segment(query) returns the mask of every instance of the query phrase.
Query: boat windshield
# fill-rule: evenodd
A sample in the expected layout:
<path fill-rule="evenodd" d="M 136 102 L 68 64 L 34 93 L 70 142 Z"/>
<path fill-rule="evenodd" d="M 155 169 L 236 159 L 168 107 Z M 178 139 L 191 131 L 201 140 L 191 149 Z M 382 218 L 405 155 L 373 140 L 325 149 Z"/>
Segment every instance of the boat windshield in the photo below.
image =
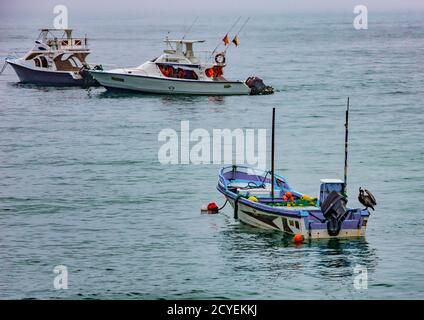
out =
<path fill-rule="evenodd" d="M 183 69 L 176 66 L 164 64 L 158 64 L 159 69 L 164 76 L 168 78 L 178 78 L 183 79 L 198 80 L 198 77 L 196 73 L 192 70 Z"/>

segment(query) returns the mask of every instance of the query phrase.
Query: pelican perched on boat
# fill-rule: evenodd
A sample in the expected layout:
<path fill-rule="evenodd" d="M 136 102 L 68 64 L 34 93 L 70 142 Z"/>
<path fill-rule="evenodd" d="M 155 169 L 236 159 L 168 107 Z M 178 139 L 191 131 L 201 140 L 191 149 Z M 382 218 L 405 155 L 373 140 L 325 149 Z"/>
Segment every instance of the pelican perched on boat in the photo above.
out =
<path fill-rule="evenodd" d="M 358 201 L 366 207 L 366 209 L 371 208 L 374 212 L 375 208 L 373 207 L 377 205 L 376 200 L 372 193 L 366 189 L 362 189 L 360 186 L 359 190 Z"/>

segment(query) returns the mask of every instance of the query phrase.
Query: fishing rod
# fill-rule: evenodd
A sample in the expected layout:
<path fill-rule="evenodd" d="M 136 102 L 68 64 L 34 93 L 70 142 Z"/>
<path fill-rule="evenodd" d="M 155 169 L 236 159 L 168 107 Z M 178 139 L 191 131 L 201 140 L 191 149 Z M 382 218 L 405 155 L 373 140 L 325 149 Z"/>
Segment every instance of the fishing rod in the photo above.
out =
<path fill-rule="evenodd" d="M 228 35 L 233 29 L 240 20 L 241 18 L 241 16 L 239 16 L 228 31 L 227 31 L 226 35 Z M 213 51 L 212 50 L 211 56 L 213 56 L 213 55 L 216 51 L 220 45 L 222 40 L 219 41 L 219 42 Z"/>
<path fill-rule="evenodd" d="M 170 47 L 172 51 L 173 50 L 175 49 L 173 48 L 171 42 L 170 44 L 169 39 L 170 31 L 168 31 L 166 36 L 165 39 L 166 45 Z"/>
<path fill-rule="evenodd" d="M 349 96 L 347 99 L 347 106 L 345 114 L 345 149 L 344 168 L 344 179 L 343 190 L 343 194 L 346 195 L 347 189 L 347 179 L 348 159 L 348 128 L 349 108 Z"/>
<path fill-rule="evenodd" d="M 236 36 L 243 30 L 247 23 L 250 19 L 250 17 L 248 17 L 245 22 L 239 30 L 236 35 Z"/>
<path fill-rule="evenodd" d="M 182 40 L 184 40 L 186 36 L 191 30 L 194 25 L 197 21 L 198 20 L 198 16 L 196 16 L 195 20 L 193 22 L 185 32 L 182 38 Z"/>
<path fill-rule="evenodd" d="M 198 17 L 197 15 L 195 19 L 189 27 L 185 30 L 180 42 L 181 44 L 183 39 L 184 40 L 186 36 L 190 31 L 198 19 Z M 168 30 L 167 34 L 166 39 L 168 42 L 170 32 Z M 170 44 L 172 43 L 167 42 L 167 46 L 168 45 L 173 49 L 172 45 Z"/>
<path fill-rule="evenodd" d="M 234 37 L 233 40 L 237 37 L 244 28 L 249 20 L 250 20 L 250 17 L 248 17 L 244 23 Z M 227 46 L 226 49 L 225 48 L 224 52 L 225 54 L 228 48 Z"/>

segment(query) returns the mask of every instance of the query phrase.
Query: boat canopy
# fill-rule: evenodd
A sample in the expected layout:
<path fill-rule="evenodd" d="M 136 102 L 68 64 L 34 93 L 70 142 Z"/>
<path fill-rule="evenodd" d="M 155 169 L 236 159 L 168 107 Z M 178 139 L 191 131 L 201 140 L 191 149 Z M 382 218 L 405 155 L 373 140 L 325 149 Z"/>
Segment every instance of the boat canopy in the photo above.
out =
<path fill-rule="evenodd" d="M 204 40 L 194 40 L 178 39 L 165 39 L 164 42 L 177 43 L 203 43 L 206 41 Z"/>
<path fill-rule="evenodd" d="M 36 41 L 36 45 L 32 51 L 45 50 L 63 50 L 80 51 L 89 52 L 87 41 L 87 37 L 81 38 L 74 38 L 72 35 L 73 29 L 56 29 L 44 28 L 40 29 L 40 33 Z"/>
<path fill-rule="evenodd" d="M 206 41 L 204 40 L 195 40 L 175 39 L 165 39 L 164 42 L 166 43 L 168 48 L 164 51 L 165 53 L 172 54 L 182 55 L 189 59 L 195 58 L 195 55 L 193 49 L 193 44 L 196 43 L 202 43 Z M 175 45 L 175 49 L 174 47 L 173 45 Z"/>

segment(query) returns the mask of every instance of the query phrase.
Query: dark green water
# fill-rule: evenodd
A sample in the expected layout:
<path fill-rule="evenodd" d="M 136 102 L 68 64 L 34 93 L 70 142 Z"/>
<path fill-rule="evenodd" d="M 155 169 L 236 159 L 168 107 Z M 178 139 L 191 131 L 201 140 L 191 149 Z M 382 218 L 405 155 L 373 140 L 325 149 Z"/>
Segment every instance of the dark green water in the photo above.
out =
<path fill-rule="evenodd" d="M 42 88 L 16 84 L 17 76 L 9 68 L 0 78 L 0 298 L 154 299 L 161 298 L 317 299 L 424 298 L 423 214 L 424 190 L 424 105 L 424 15 L 380 15 L 369 17 L 369 30 L 357 31 L 352 27 L 352 15 L 313 16 L 254 16 L 239 37 L 240 48 L 229 50 L 226 77 L 236 79 L 258 74 L 277 89 L 276 95 L 263 97 L 174 97 L 143 95 L 109 95 L 100 88 L 91 90 Z M 317 196 L 320 178 L 342 177 L 343 168 L 343 125 L 346 96 L 351 96 L 349 192 L 351 206 L 358 206 L 357 191 L 361 185 L 373 192 L 378 202 L 377 210 L 371 215 L 366 239 L 318 241 L 296 246 L 280 234 L 262 231 L 235 222 L 228 207 L 219 216 L 200 215 L 200 206 L 212 200 L 224 203 L 216 188 L 218 165 L 161 165 L 158 161 L 158 133 L 165 128 L 179 129 L 180 121 L 189 120 L 192 129 L 269 128 L 272 105 L 277 107 L 277 168 L 298 190 Z M 80 32 L 92 38 L 90 62 L 128 66 L 138 65 L 162 51 L 162 39 L 168 30 L 182 30 L 192 18 L 157 19 L 144 17 L 137 19 L 86 19 L 76 17 L 72 20 Z M 23 21 L 18 27 L 13 19 L 0 21 L 0 55 L 29 49 L 39 27 L 46 24 L 45 20 Z M 228 27 L 227 17 L 201 18 L 189 37 L 207 39 L 204 49 L 212 49 Z M 69 290 L 53 289 L 53 267 L 60 264 L 67 265 L 69 273 Z M 355 265 L 365 266 L 368 271 L 368 290 L 356 290 L 353 285 Z"/>

